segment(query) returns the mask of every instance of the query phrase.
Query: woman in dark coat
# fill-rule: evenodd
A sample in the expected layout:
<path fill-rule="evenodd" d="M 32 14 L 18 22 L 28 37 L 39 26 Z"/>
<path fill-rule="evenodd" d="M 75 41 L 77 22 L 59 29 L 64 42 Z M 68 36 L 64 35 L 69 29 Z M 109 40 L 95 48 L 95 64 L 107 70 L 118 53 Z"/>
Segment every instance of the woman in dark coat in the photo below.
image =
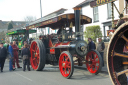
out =
<path fill-rule="evenodd" d="M 30 65 L 29 67 L 30 59 L 30 51 L 28 47 L 27 46 L 29 45 L 25 44 L 24 45 L 24 49 L 23 47 L 21 55 L 23 58 L 23 71 L 27 70 L 26 69 L 26 64 L 27 66 L 28 71 L 30 71 Z"/>

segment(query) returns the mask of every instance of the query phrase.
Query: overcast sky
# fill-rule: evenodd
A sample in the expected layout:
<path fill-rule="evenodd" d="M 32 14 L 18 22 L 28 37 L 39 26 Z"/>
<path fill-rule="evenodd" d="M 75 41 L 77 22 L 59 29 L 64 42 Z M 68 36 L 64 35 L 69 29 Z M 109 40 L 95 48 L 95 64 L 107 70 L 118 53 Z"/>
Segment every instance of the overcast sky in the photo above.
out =
<path fill-rule="evenodd" d="M 37 19 L 41 17 L 40 10 L 40 0 L 0 0 L 0 20 L 5 21 L 11 21 L 9 20 L 18 21 L 23 21 L 26 16 L 33 16 L 37 18 Z M 86 0 L 41 0 L 42 2 L 42 16 L 44 16 L 61 8 L 63 8 L 70 9 L 70 10 L 75 6 L 84 1 Z"/>

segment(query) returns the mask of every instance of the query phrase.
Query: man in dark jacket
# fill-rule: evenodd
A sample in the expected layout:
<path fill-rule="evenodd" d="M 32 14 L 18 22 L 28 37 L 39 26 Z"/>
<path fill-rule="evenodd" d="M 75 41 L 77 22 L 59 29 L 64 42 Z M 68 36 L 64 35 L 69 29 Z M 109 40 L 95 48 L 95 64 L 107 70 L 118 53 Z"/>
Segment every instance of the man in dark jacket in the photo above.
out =
<path fill-rule="evenodd" d="M 30 51 L 28 47 L 27 46 L 29 45 L 25 44 L 24 45 L 24 49 L 23 47 L 21 55 L 23 58 L 23 71 L 27 70 L 26 69 L 26 64 L 27 66 L 28 71 L 30 71 L 30 66 L 29 68 L 30 60 L 30 56 L 31 58 L 30 53 Z"/>
<path fill-rule="evenodd" d="M 3 43 L 0 43 L 0 60 L 1 68 L 1 72 L 3 72 L 3 69 L 5 61 L 7 55 L 7 51 L 5 47 L 3 47 Z"/>
<path fill-rule="evenodd" d="M 88 50 L 95 50 L 96 48 L 95 44 L 90 37 L 89 39 L 88 37 L 88 43 L 89 41 L 88 46 Z"/>

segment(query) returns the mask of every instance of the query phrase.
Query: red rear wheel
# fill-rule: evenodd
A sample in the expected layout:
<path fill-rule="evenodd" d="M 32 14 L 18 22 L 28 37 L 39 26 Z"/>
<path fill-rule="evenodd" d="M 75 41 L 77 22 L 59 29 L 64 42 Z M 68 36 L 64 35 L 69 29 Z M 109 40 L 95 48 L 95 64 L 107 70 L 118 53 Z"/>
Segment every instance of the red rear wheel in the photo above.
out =
<path fill-rule="evenodd" d="M 44 68 L 45 64 L 45 48 L 42 42 L 43 41 L 37 40 L 36 40 L 32 42 L 31 45 L 30 49 L 31 55 L 31 60 L 30 58 L 31 65 L 34 70 L 42 70 Z"/>
<path fill-rule="evenodd" d="M 97 74 L 101 71 L 102 65 L 102 60 L 100 55 L 97 51 L 93 50 L 92 50 L 88 52 L 86 56 L 86 63 L 87 61 L 86 66 L 89 72 L 93 74 Z"/>
<path fill-rule="evenodd" d="M 65 51 L 61 53 L 59 60 L 59 68 L 61 73 L 63 77 L 68 78 L 70 78 L 72 76 L 74 69 L 73 59 L 70 53 L 66 51 Z"/>
<path fill-rule="evenodd" d="M 128 22 L 127 22 L 123 24 L 117 29 L 116 30 L 109 43 L 107 51 L 107 60 L 108 72 L 110 77 L 113 84 L 114 85 L 128 85 L 128 55 L 127 51 L 128 47 L 127 49 L 128 37 Z"/>

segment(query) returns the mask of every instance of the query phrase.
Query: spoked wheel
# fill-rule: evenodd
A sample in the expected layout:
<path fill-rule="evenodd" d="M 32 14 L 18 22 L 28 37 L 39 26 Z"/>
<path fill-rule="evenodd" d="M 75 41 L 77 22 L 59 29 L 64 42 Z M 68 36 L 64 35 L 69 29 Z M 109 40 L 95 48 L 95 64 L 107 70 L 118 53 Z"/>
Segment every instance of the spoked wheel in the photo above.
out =
<path fill-rule="evenodd" d="M 123 24 L 116 30 L 109 43 L 107 53 L 107 61 L 108 71 L 111 79 L 113 83 L 113 84 L 118 85 L 128 85 L 128 81 L 127 83 L 128 79 L 128 47 L 127 49 L 128 43 L 128 22 L 127 22 Z"/>
<path fill-rule="evenodd" d="M 46 58 L 45 54 L 46 56 L 45 47 L 42 41 L 38 40 L 33 40 L 35 41 L 32 41 L 30 49 L 31 57 L 30 61 L 31 63 L 32 68 L 35 70 L 39 71 L 43 69 L 45 65 L 45 56 Z"/>
<path fill-rule="evenodd" d="M 102 65 L 102 60 L 101 56 L 98 51 L 94 50 L 92 50 L 88 52 L 86 56 L 86 66 L 89 72 L 96 75 L 97 74 L 101 71 Z"/>
<path fill-rule="evenodd" d="M 69 79 L 72 75 L 74 71 L 74 67 L 73 58 L 69 52 L 65 51 L 61 53 L 59 60 L 59 68 L 62 75 L 64 77 Z"/>

